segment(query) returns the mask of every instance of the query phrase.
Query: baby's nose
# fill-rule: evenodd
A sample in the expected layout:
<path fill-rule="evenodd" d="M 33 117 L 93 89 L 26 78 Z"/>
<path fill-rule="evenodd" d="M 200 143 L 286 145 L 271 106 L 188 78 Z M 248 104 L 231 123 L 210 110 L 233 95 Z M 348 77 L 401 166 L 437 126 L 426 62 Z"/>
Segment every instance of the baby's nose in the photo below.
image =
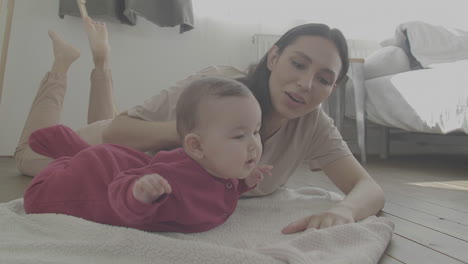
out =
<path fill-rule="evenodd" d="M 256 148 L 255 143 L 252 143 L 248 145 L 248 151 L 251 152 L 255 152 Z"/>

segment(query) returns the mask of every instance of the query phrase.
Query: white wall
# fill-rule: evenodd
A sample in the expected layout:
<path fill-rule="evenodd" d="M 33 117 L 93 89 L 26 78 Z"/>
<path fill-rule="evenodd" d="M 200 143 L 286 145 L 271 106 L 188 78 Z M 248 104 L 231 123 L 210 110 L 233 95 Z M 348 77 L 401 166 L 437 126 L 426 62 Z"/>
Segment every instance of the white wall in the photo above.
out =
<path fill-rule="evenodd" d="M 251 37 L 258 29 L 246 25 L 234 26 L 204 18 L 196 20 L 196 29 L 180 35 L 178 28 L 161 28 L 143 19 L 139 19 L 138 25 L 133 27 L 121 24 L 108 24 L 110 43 L 112 47 L 111 67 L 113 74 L 118 107 L 122 110 L 140 103 L 146 98 L 156 93 L 161 89 L 197 70 L 212 64 L 225 64 L 245 68 L 253 57 Z M 68 87 L 61 122 L 75 128 L 85 124 L 86 120 L 89 89 L 89 74 L 92 67 L 92 59 L 85 34 L 80 19 L 67 16 L 63 20 L 58 17 L 58 0 L 17 0 L 15 11 L 2 100 L 0 104 L 0 155 L 12 155 L 40 80 L 51 67 L 53 55 L 51 43 L 47 33 L 48 28 L 56 30 L 68 41 L 81 49 L 81 58 L 70 68 Z"/>
<path fill-rule="evenodd" d="M 240 0 L 234 1 L 212 0 L 193 0 L 194 10 L 196 18 L 194 30 L 182 34 L 178 34 L 178 28 L 161 28 L 143 19 L 139 19 L 138 25 L 133 27 L 114 23 L 108 24 L 110 43 L 112 47 L 111 65 L 113 72 L 118 108 L 123 110 L 141 102 L 161 89 L 197 70 L 212 64 L 226 64 L 244 68 L 249 64 L 254 56 L 251 38 L 254 33 L 280 34 L 292 26 L 306 22 L 323 22 L 342 29 L 347 37 L 380 40 L 392 36 L 394 29 L 399 23 L 411 20 L 421 20 L 437 24 L 443 24 L 468 29 L 468 22 L 465 18 L 464 0 L 426 1 L 414 1 L 410 4 L 404 3 L 410 1 L 396 0 L 386 2 L 366 0 L 343 1 L 339 0 L 320 1 L 302 0 Z M 16 4 L 2 100 L 0 104 L 0 155 L 12 155 L 30 106 L 42 76 L 49 70 L 52 63 L 52 47 L 47 35 L 47 29 L 55 29 L 68 41 L 81 49 L 81 57 L 72 67 L 69 73 L 69 83 L 62 116 L 62 123 L 76 128 L 85 124 L 89 86 L 89 74 L 92 67 L 92 61 L 86 37 L 80 19 L 67 16 L 63 20 L 58 17 L 58 0 L 16 0 Z"/>
<path fill-rule="evenodd" d="M 389 1 L 373 0 L 328 0 L 324 1 L 308 0 L 238 0 L 234 1 L 218 0 L 192 0 L 198 8 L 198 15 L 210 17 L 223 21 L 253 25 L 264 33 L 280 33 L 295 25 L 306 22 L 318 22 L 325 23 L 342 30 L 347 38 L 367 39 L 380 41 L 391 36 L 399 23 L 415 20 L 419 20 L 431 23 L 468 29 L 468 21 L 466 17 L 467 0 L 393 0 Z"/>

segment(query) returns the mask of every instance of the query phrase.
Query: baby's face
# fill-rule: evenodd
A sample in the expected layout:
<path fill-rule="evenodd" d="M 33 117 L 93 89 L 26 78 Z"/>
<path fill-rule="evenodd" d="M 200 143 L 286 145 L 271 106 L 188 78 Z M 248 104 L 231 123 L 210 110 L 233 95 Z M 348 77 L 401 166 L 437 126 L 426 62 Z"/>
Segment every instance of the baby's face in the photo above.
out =
<path fill-rule="evenodd" d="M 221 178 L 236 178 L 243 179 L 249 175 L 259 162 L 262 152 L 262 147 L 259 132 L 261 121 L 261 110 L 259 104 L 253 96 L 246 97 L 236 97 L 210 98 L 204 101 L 203 105 L 199 109 L 199 122 L 196 129 L 197 133 L 200 137 L 201 146 L 204 156 L 200 163 L 204 168 L 214 175 Z"/>

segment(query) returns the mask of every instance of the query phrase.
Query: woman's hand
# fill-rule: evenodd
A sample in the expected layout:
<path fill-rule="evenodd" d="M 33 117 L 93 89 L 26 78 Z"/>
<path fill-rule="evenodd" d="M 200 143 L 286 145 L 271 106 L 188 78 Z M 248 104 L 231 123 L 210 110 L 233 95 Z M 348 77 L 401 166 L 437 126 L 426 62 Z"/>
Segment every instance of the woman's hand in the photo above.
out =
<path fill-rule="evenodd" d="M 157 174 L 149 174 L 142 177 L 136 181 L 133 187 L 133 194 L 136 200 L 145 203 L 150 204 L 159 198 L 163 194 L 167 193 L 168 194 L 172 192 L 170 184 L 164 178 Z"/>
<path fill-rule="evenodd" d="M 258 165 L 257 167 L 253 169 L 250 175 L 245 178 L 245 182 L 248 187 L 251 188 L 257 184 L 262 181 L 265 175 L 270 176 L 272 176 L 271 169 L 274 167 L 270 165 Z"/>
<path fill-rule="evenodd" d="M 337 205 L 322 213 L 313 215 L 306 217 L 294 222 L 283 228 L 282 233 L 285 234 L 290 234 L 300 232 L 310 228 L 320 229 L 327 228 L 332 226 L 350 223 L 354 223 L 355 221 L 353 214 L 351 209 L 345 206 L 341 205 Z"/>

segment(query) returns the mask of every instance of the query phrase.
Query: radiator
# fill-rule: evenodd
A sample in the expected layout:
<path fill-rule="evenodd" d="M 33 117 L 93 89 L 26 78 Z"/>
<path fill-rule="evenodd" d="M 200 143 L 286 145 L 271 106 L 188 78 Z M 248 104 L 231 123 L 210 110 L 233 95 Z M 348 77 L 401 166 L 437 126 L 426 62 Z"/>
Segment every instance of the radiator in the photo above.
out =
<path fill-rule="evenodd" d="M 348 46 L 349 52 L 349 58 L 365 58 L 373 52 L 381 47 L 379 43 L 374 41 L 367 40 L 353 39 L 347 39 Z M 255 34 L 252 39 L 252 44 L 253 42 L 255 56 L 257 61 L 261 59 L 275 42 L 279 39 L 280 35 L 259 34 Z"/>
<path fill-rule="evenodd" d="M 280 37 L 280 35 L 275 35 L 259 34 L 255 34 L 253 37 L 252 42 L 254 46 L 256 59 L 257 62 L 262 58 L 275 43 Z"/>

